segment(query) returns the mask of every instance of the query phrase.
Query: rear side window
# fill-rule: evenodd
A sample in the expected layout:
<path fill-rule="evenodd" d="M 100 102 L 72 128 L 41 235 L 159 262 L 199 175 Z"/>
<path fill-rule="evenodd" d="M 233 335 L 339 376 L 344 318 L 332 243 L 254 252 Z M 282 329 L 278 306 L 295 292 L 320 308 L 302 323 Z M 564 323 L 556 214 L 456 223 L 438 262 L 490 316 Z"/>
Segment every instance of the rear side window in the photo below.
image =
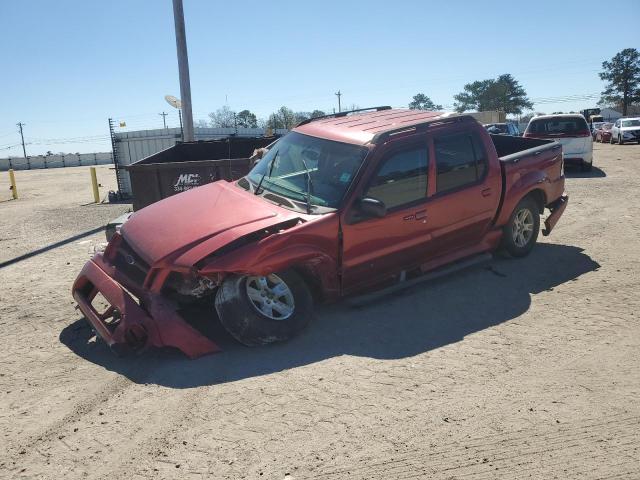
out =
<path fill-rule="evenodd" d="M 427 146 L 391 154 L 384 162 L 369 186 L 365 195 L 382 201 L 389 209 L 426 198 L 427 184 L 428 154 Z"/>
<path fill-rule="evenodd" d="M 477 134 L 463 133 L 436 138 L 434 142 L 437 172 L 436 187 L 437 194 L 472 184 L 483 178 L 487 168 L 487 156 L 483 145 Z"/>
<path fill-rule="evenodd" d="M 583 117 L 560 117 L 532 120 L 527 129 L 527 133 L 542 135 L 546 135 L 569 136 L 579 134 L 582 132 L 589 131 L 586 121 Z"/>

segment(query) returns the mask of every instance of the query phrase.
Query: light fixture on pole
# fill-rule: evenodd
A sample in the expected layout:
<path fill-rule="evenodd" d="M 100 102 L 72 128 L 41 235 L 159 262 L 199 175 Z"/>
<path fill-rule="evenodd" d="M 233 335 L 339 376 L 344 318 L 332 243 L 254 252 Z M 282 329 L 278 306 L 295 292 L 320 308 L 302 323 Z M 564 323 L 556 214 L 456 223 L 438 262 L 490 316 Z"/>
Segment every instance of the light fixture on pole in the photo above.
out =
<path fill-rule="evenodd" d="M 185 140 L 181 110 L 182 108 L 182 104 L 181 100 L 171 95 L 165 95 L 165 99 L 167 103 L 178 110 L 178 113 L 180 125 L 182 141 L 184 142 Z"/>

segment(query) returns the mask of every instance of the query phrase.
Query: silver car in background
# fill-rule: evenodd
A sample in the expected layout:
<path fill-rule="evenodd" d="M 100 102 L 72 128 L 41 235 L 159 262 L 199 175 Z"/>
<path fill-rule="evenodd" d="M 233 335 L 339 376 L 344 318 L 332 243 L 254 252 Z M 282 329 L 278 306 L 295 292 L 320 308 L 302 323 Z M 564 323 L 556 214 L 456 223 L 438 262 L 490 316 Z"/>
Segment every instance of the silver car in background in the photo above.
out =
<path fill-rule="evenodd" d="M 640 118 L 621 118 L 615 122 L 611 130 L 612 133 L 610 142 L 621 144 L 629 142 L 636 142 L 640 143 Z"/>

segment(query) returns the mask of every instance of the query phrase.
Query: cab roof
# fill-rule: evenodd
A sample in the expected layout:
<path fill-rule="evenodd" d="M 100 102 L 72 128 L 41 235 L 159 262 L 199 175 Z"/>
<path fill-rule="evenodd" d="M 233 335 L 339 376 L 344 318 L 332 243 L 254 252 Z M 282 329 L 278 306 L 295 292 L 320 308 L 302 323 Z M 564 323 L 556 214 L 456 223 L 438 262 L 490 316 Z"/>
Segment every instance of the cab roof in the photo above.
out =
<path fill-rule="evenodd" d="M 403 109 L 392 109 L 388 107 L 377 107 L 370 109 L 358 110 L 351 112 L 343 112 L 301 122 L 293 131 L 311 136 L 359 145 L 363 145 L 372 142 L 382 134 L 407 129 L 414 126 L 454 118 L 465 119 L 473 117 L 453 113 Z"/>

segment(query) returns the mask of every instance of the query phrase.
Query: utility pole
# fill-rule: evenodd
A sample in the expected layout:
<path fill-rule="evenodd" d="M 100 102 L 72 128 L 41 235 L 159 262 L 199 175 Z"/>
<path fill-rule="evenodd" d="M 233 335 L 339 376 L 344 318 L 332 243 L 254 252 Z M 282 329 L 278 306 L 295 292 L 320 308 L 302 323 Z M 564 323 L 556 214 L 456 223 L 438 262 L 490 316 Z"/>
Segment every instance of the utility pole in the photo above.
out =
<path fill-rule="evenodd" d="M 164 130 L 165 129 L 167 129 L 166 121 L 166 117 L 168 114 L 163 111 L 164 112 L 158 114 L 163 117 Z"/>
<path fill-rule="evenodd" d="M 23 150 L 24 158 L 26 159 L 27 157 L 24 139 L 23 132 L 23 127 L 25 124 L 21 122 L 18 122 L 17 125 L 19 127 L 19 131 L 21 136 L 21 141 Z"/>
<path fill-rule="evenodd" d="M 194 133 L 190 86 L 189 71 L 184 17 L 182 0 L 173 0 L 174 19 L 179 73 L 181 101 L 181 108 L 184 115 L 183 122 L 184 123 L 183 130 L 183 140 L 187 142 L 194 141 Z"/>
<path fill-rule="evenodd" d="M 334 94 L 338 97 L 338 112 L 341 112 L 341 97 L 342 95 L 340 89 L 339 91 Z"/>

